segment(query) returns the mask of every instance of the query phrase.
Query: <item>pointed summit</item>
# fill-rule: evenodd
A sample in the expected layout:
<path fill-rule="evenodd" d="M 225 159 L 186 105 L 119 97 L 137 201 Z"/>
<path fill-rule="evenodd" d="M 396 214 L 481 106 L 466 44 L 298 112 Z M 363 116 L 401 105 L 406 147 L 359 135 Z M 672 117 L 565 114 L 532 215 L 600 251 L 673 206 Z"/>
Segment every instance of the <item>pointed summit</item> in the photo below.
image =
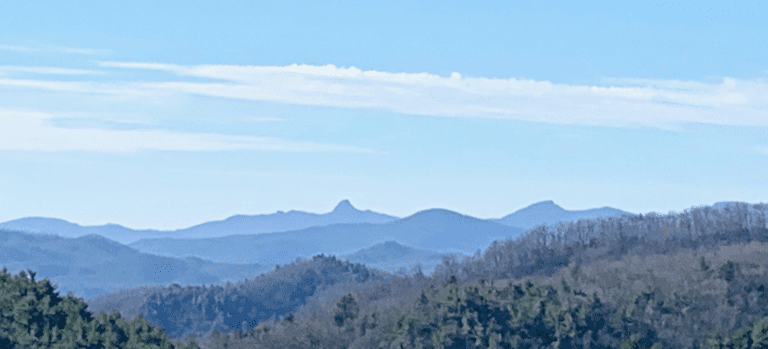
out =
<path fill-rule="evenodd" d="M 543 201 L 536 203 L 532 204 L 525 208 L 518 211 L 523 211 L 523 210 L 535 208 L 540 209 L 547 209 L 564 210 L 563 208 L 556 204 L 551 200 L 545 200 L 547 201 Z"/>
<path fill-rule="evenodd" d="M 353 206 L 352 205 L 349 200 L 346 199 L 339 202 L 332 212 L 336 213 L 357 212 L 358 210 Z"/>
<path fill-rule="evenodd" d="M 616 209 L 608 207 L 584 210 L 567 210 L 558 205 L 551 200 L 547 200 L 532 204 L 526 207 L 504 217 L 493 221 L 511 226 L 525 229 L 529 229 L 541 224 L 551 225 L 555 225 L 561 222 L 572 221 L 576 221 L 580 219 L 590 219 L 620 216 L 626 212 Z"/>

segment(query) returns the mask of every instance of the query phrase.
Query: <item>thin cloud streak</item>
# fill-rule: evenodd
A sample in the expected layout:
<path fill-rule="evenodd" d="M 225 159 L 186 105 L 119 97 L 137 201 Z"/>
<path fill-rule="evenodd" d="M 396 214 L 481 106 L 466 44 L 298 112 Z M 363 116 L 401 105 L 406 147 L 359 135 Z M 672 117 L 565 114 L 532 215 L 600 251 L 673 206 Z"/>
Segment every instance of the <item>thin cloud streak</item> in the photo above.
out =
<path fill-rule="evenodd" d="M 110 130 L 86 128 L 63 128 L 52 126 L 49 121 L 55 116 L 47 113 L 7 110 L 0 109 L 0 150 L 53 152 L 60 151 L 113 152 L 135 152 L 149 150 L 184 151 L 256 150 L 298 152 L 335 152 L 374 153 L 374 151 L 352 147 L 306 142 L 291 141 L 270 137 L 258 137 L 178 132 L 159 130 Z"/>
<path fill-rule="evenodd" d="M 132 97 L 155 98 L 163 97 L 157 94 L 164 92 L 159 89 L 144 85 L 132 83 L 116 82 L 103 83 L 75 81 L 64 81 L 33 79 L 18 79 L 6 78 L 0 80 L 0 87 L 41 89 L 44 90 L 75 93 L 80 94 L 104 95 L 120 97 L 124 99 Z"/>
<path fill-rule="evenodd" d="M 49 67 L 36 67 L 14 66 L 0 66 L 0 75 L 6 75 L 14 73 L 27 73 L 45 75 L 102 75 L 106 73 L 103 71 L 80 69 Z"/>
<path fill-rule="evenodd" d="M 711 83 L 669 80 L 614 80 L 619 85 L 633 85 L 604 87 L 577 85 L 555 84 L 545 81 L 509 79 L 466 78 L 455 72 L 449 78 L 427 73 L 394 73 L 327 66 L 292 65 L 283 67 L 273 66 L 208 65 L 188 66 L 156 63 L 100 62 L 100 66 L 110 68 L 159 70 L 174 73 L 181 77 L 208 78 L 216 81 L 208 82 L 187 82 L 183 81 L 148 83 L 134 86 L 138 89 L 156 89 L 174 93 L 181 93 L 249 100 L 274 101 L 297 104 L 354 108 L 365 107 L 387 108 L 403 113 L 441 116 L 498 118 L 568 124 L 586 124 L 616 126 L 643 125 L 662 127 L 677 123 L 701 123 L 739 125 L 768 126 L 768 83 L 763 81 L 726 78 L 720 83 Z"/>

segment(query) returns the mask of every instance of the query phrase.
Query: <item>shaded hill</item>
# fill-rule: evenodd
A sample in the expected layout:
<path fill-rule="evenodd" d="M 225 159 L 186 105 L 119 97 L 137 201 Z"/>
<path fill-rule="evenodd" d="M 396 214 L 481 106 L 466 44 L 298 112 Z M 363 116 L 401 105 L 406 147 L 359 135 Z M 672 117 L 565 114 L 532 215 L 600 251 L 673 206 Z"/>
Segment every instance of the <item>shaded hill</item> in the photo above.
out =
<path fill-rule="evenodd" d="M 155 287 L 124 291 L 103 295 L 88 301 L 89 308 L 93 311 L 106 311 L 117 310 L 124 316 L 130 318 L 140 314 L 150 323 L 161 326 L 171 338 L 179 339 L 188 336 L 200 337 L 209 335 L 214 329 L 229 330 L 251 328 L 263 320 L 274 318 L 296 311 L 313 295 L 334 285 L 355 284 L 386 280 L 392 276 L 382 272 L 369 269 L 362 265 L 339 260 L 334 257 L 319 255 L 307 260 L 298 260 L 255 277 L 224 286 L 186 286 L 172 285 L 165 287 Z"/>
<path fill-rule="evenodd" d="M 471 254 L 480 249 L 484 249 L 495 240 L 517 237 L 523 233 L 521 229 L 479 219 L 442 209 L 432 209 L 419 212 L 409 217 L 385 224 L 342 224 L 309 228 L 292 232 L 246 235 L 236 235 L 217 238 L 195 239 L 143 239 L 129 245 L 142 252 L 175 257 L 195 256 L 220 262 L 241 263 L 281 264 L 290 262 L 300 257 L 304 258 L 321 253 L 336 255 L 349 254 L 382 242 L 393 241 L 420 249 L 425 249 L 443 253 L 457 253 Z"/>
<path fill-rule="evenodd" d="M 111 291 L 133 288 L 146 285 L 160 285 L 174 282 L 182 284 L 219 283 L 255 276 L 271 267 L 256 264 L 232 265 L 211 262 L 196 258 L 187 258 L 183 259 L 159 256 L 143 253 L 124 245 L 97 235 L 88 235 L 77 238 L 66 238 L 50 235 L 43 235 L 0 230 L 0 264 L 12 271 L 30 269 L 38 271 L 40 278 L 47 277 L 59 286 L 59 291 L 66 293 L 70 291 L 81 297 L 89 297 Z"/>
<path fill-rule="evenodd" d="M 358 210 L 347 200 L 343 200 L 329 213 L 319 214 L 297 211 L 284 212 L 280 211 L 272 214 L 256 215 L 236 215 L 220 221 L 208 222 L 187 228 L 170 231 L 152 230 L 135 230 L 115 224 L 109 224 L 97 226 L 83 226 L 60 219 L 39 217 L 28 217 L 0 223 L 0 229 L 42 234 L 52 234 L 64 237 L 74 238 L 90 234 L 96 234 L 126 244 L 147 238 L 196 238 L 219 237 L 240 234 L 256 234 L 299 230 L 311 227 L 338 224 L 352 224 L 363 223 L 378 224 L 390 222 L 399 218 L 366 210 Z"/>
<path fill-rule="evenodd" d="M 585 210 L 566 210 L 556 204 L 552 201 L 543 201 L 531 205 L 499 219 L 492 219 L 492 221 L 506 225 L 521 228 L 526 230 L 542 224 L 549 225 L 555 225 L 560 222 L 575 221 L 582 219 L 591 219 L 613 217 L 618 217 L 624 214 L 631 214 L 631 213 L 609 207 L 605 207 Z"/>
<path fill-rule="evenodd" d="M 431 273 L 434 269 L 442 260 L 442 254 L 437 252 L 404 246 L 393 241 L 388 241 L 358 251 L 351 254 L 339 256 L 339 258 L 354 262 L 363 264 L 367 266 L 391 272 L 399 271 L 402 268 L 408 271 L 418 263 L 421 263 L 423 272 L 427 274 Z"/>

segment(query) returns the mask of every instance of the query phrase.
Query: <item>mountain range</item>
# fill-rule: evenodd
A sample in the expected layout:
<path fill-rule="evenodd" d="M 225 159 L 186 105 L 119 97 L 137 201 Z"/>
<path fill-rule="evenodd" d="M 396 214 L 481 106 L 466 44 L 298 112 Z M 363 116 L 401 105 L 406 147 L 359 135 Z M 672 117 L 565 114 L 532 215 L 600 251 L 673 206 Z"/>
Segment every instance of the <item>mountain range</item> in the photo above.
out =
<path fill-rule="evenodd" d="M 61 290 L 74 292 L 81 296 L 88 297 L 120 289 L 173 283 L 186 284 L 216 284 L 255 276 L 278 265 L 290 263 L 299 258 L 307 258 L 320 254 L 332 255 L 390 272 L 410 268 L 420 262 L 425 273 L 430 273 L 445 254 L 472 254 L 487 247 L 494 240 L 516 238 L 529 228 L 539 224 L 555 224 L 559 221 L 622 215 L 626 212 L 606 207 L 592 210 L 567 211 L 550 201 L 533 204 L 501 219 L 480 219 L 444 209 L 429 209 L 401 218 L 374 212 L 357 210 L 348 200 L 343 200 L 329 213 L 321 214 L 293 211 L 251 216 L 239 215 L 174 231 L 148 230 L 135 230 L 118 225 L 82 226 L 59 219 L 31 217 L 0 223 L 0 264 L 12 270 L 33 269 L 58 284 Z"/>
<path fill-rule="evenodd" d="M 190 227 L 176 230 L 132 229 L 116 224 L 110 224 L 95 226 L 83 226 L 60 219 L 40 217 L 28 217 L 0 223 L 0 229 L 36 233 L 51 234 L 73 238 L 93 234 L 99 235 L 124 244 L 129 244 L 146 238 L 166 238 L 181 239 L 214 238 L 232 235 L 258 234 L 295 231 L 315 227 L 342 224 L 383 224 L 393 222 L 401 218 L 367 210 L 363 211 L 356 208 L 347 200 L 343 200 L 330 212 L 322 214 L 291 210 L 287 212 L 279 211 L 271 214 L 249 215 L 235 215 L 223 220 L 207 222 Z M 540 224 L 552 225 L 562 221 L 618 216 L 629 212 L 608 207 L 586 210 L 568 211 L 550 201 L 543 201 L 529 206 L 501 218 L 488 220 L 501 224 L 526 230 Z"/>
<path fill-rule="evenodd" d="M 0 223 L 0 229 L 38 233 L 52 234 L 74 238 L 90 234 L 96 234 L 126 244 L 146 238 L 155 238 L 162 237 L 182 239 L 218 237 L 237 234 L 257 234 L 298 230 L 318 226 L 338 224 L 351 224 L 364 223 L 377 224 L 390 222 L 399 219 L 396 217 L 370 211 L 361 211 L 352 206 L 348 200 L 342 200 L 330 213 L 320 214 L 292 210 L 288 212 L 278 211 L 272 214 L 252 215 L 237 215 L 218 221 L 207 222 L 187 228 L 175 230 L 136 230 L 115 224 L 109 224 L 97 226 L 82 226 L 56 218 L 30 217 Z"/>
<path fill-rule="evenodd" d="M 264 234 L 234 235 L 215 238 L 191 239 L 177 239 L 163 238 L 143 239 L 127 245 L 145 253 L 177 257 L 196 256 L 218 262 L 233 263 L 285 264 L 300 257 L 305 258 L 322 253 L 336 255 L 350 254 L 362 249 L 387 241 L 394 241 L 411 247 L 445 253 L 455 253 L 470 254 L 485 248 L 495 240 L 519 237 L 523 233 L 522 229 L 508 226 L 459 214 L 452 211 L 440 209 L 432 209 L 419 212 L 411 216 L 384 224 L 338 224 L 308 228 L 296 231 Z"/>
<path fill-rule="evenodd" d="M 294 231 L 312 227 L 340 224 L 381 224 L 394 221 L 399 218 L 388 215 L 367 210 L 363 211 L 357 209 L 347 200 L 343 200 L 330 212 L 323 214 L 318 214 L 292 210 L 287 212 L 279 211 L 273 214 L 255 215 L 235 215 L 224 220 L 208 222 L 184 229 L 173 231 L 178 237 L 189 238 L 198 238 L 219 237 L 229 235 L 257 234 Z"/>

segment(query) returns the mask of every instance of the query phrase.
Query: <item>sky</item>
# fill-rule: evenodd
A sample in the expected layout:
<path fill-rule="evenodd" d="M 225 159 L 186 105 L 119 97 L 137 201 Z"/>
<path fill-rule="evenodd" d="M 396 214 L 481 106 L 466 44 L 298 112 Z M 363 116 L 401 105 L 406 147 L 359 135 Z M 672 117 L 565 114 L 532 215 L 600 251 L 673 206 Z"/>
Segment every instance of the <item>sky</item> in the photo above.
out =
<path fill-rule="evenodd" d="M 56 217 L 84 225 L 115 223 L 134 228 L 177 229 L 238 214 L 259 214 L 293 210 L 326 213 L 344 198 L 360 208 L 404 217 L 427 208 L 444 208 L 481 218 L 499 218 L 535 202 L 550 200 L 569 210 L 609 206 L 636 213 L 677 211 L 721 201 L 765 202 L 768 195 L 768 42 L 768 2 L 655 2 L 383 1 L 133 1 L 0 1 L 0 222 L 30 216 Z"/>

